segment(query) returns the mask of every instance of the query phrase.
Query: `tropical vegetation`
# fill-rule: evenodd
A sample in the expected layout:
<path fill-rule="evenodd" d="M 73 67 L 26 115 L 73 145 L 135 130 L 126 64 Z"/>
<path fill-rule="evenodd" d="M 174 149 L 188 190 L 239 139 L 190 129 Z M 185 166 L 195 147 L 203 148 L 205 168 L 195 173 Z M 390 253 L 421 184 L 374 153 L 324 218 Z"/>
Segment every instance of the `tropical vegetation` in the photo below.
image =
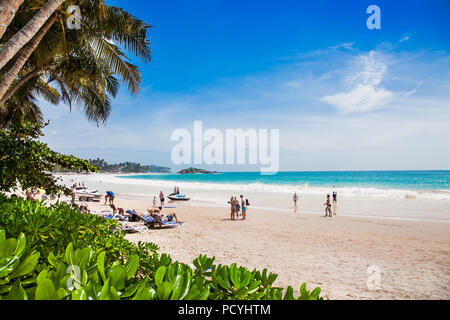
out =
<path fill-rule="evenodd" d="M 82 214 L 66 203 L 58 203 L 48 206 L 43 203 L 24 200 L 17 197 L 8 198 L 0 194 L 0 299 L 23 300 L 208 300 L 320 300 L 320 288 L 309 291 L 304 283 L 300 288 L 300 296 L 294 297 L 294 288 L 283 289 L 272 285 L 278 276 L 267 271 L 249 270 L 234 264 L 230 266 L 216 265 L 214 257 L 199 256 L 189 265 L 175 261 L 168 255 L 159 253 L 159 248 L 151 243 L 132 243 L 125 239 L 125 233 L 121 230 L 118 222 L 87 214 Z"/>
<path fill-rule="evenodd" d="M 153 165 L 143 165 L 139 163 L 131 162 L 118 163 L 114 164 L 109 164 L 103 159 L 98 158 L 96 159 L 89 159 L 88 162 L 98 167 L 100 172 L 107 173 L 170 173 L 170 168 L 168 167 Z"/>

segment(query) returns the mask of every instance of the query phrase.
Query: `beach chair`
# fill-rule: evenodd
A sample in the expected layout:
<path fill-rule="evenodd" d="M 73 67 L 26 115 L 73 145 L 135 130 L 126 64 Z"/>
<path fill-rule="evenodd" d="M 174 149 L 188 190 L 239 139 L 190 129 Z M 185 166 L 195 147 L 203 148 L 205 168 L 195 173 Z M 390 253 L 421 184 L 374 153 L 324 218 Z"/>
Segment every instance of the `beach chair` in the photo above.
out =
<path fill-rule="evenodd" d="M 114 220 L 118 220 L 122 221 L 125 220 L 125 217 L 118 214 L 113 215 L 111 214 L 106 214 L 102 216 L 106 219 Z"/>
<path fill-rule="evenodd" d="M 120 229 L 123 231 L 129 232 L 132 233 L 137 232 L 141 233 L 145 233 L 149 230 L 147 226 L 124 226 Z"/>
<path fill-rule="evenodd" d="M 156 226 L 161 227 L 165 227 L 172 228 L 181 226 L 185 223 L 183 222 L 178 223 L 174 221 L 168 222 L 163 220 L 161 217 L 157 216 L 153 217 L 154 216 L 146 216 L 144 217 L 140 217 L 145 223 L 148 226 L 152 228 L 155 228 Z"/>

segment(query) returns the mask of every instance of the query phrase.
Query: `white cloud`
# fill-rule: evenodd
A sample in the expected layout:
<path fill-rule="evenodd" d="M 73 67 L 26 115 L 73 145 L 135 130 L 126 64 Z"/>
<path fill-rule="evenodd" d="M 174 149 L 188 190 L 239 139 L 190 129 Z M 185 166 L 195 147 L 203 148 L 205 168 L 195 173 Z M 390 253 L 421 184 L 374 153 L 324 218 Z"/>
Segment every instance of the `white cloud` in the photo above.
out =
<path fill-rule="evenodd" d="M 340 112 L 347 113 L 361 112 L 375 110 L 385 106 L 395 98 L 395 94 L 381 86 L 382 82 L 387 70 L 386 64 L 383 60 L 382 55 L 378 54 L 374 51 L 371 51 L 367 54 L 363 54 L 358 57 L 356 65 L 351 67 L 359 70 L 355 73 L 351 73 L 346 77 L 345 81 L 348 87 L 346 91 L 332 95 L 322 97 L 321 100 L 337 108 Z"/>
<path fill-rule="evenodd" d="M 349 42 L 345 43 L 342 43 L 334 46 L 328 47 L 331 49 L 337 49 L 342 48 L 350 50 L 354 50 L 353 45 L 354 47 L 355 42 Z"/>
<path fill-rule="evenodd" d="M 411 37 L 407 34 L 405 34 L 399 41 L 399 43 L 407 41 L 411 39 Z"/>

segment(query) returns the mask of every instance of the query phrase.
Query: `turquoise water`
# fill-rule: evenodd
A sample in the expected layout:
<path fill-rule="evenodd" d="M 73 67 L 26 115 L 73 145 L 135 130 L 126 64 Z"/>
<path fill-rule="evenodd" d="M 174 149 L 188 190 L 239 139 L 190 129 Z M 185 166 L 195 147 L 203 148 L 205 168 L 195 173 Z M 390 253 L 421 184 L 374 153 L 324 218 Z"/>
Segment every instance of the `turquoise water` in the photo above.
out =
<path fill-rule="evenodd" d="M 253 184 L 276 185 L 297 186 L 350 188 L 365 188 L 411 190 L 419 191 L 450 190 L 450 170 L 442 171 L 345 171 L 333 172 L 329 171 L 323 172 L 280 172 L 272 176 L 266 176 L 262 175 L 258 172 L 230 172 L 214 174 L 169 174 L 143 175 L 120 177 L 123 178 L 128 178 L 148 180 L 159 180 L 185 182 L 229 184 Z"/>

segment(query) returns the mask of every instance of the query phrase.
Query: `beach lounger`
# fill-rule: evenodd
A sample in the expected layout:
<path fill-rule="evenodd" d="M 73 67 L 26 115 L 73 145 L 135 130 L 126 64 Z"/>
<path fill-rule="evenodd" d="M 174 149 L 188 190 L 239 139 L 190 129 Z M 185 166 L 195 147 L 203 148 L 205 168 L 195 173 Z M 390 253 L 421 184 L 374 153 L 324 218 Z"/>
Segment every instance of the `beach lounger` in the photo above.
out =
<path fill-rule="evenodd" d="M 121 221 L 125 220 L 125 217 L 121 215 L 117 214 L 113 215 L 111 214 L 107 214 L 102 216 L 106 219 L 122 220 Z"/>
<path fill-rule="evenodd" d="M 183 222 L 178 223 L 174 221 L 169 222 L 165 221 L 163 221 L 161 217 L 158 217 L 146 216 L 144 217 L 140 217 L 145 223 L 148 226 L 152 228 L 153 228 L 157 227 L 155 226 L 162 227 L 162 226 L 170 228 L 182 226 L 185 223 Z"/>
<path fill-rule="evenodd" d="M 148 227 L 146 226 L 124 226 L 120 229 L 123 231 L 130 232 L 137 232 L 144 233 L 148 232 Z"/>

